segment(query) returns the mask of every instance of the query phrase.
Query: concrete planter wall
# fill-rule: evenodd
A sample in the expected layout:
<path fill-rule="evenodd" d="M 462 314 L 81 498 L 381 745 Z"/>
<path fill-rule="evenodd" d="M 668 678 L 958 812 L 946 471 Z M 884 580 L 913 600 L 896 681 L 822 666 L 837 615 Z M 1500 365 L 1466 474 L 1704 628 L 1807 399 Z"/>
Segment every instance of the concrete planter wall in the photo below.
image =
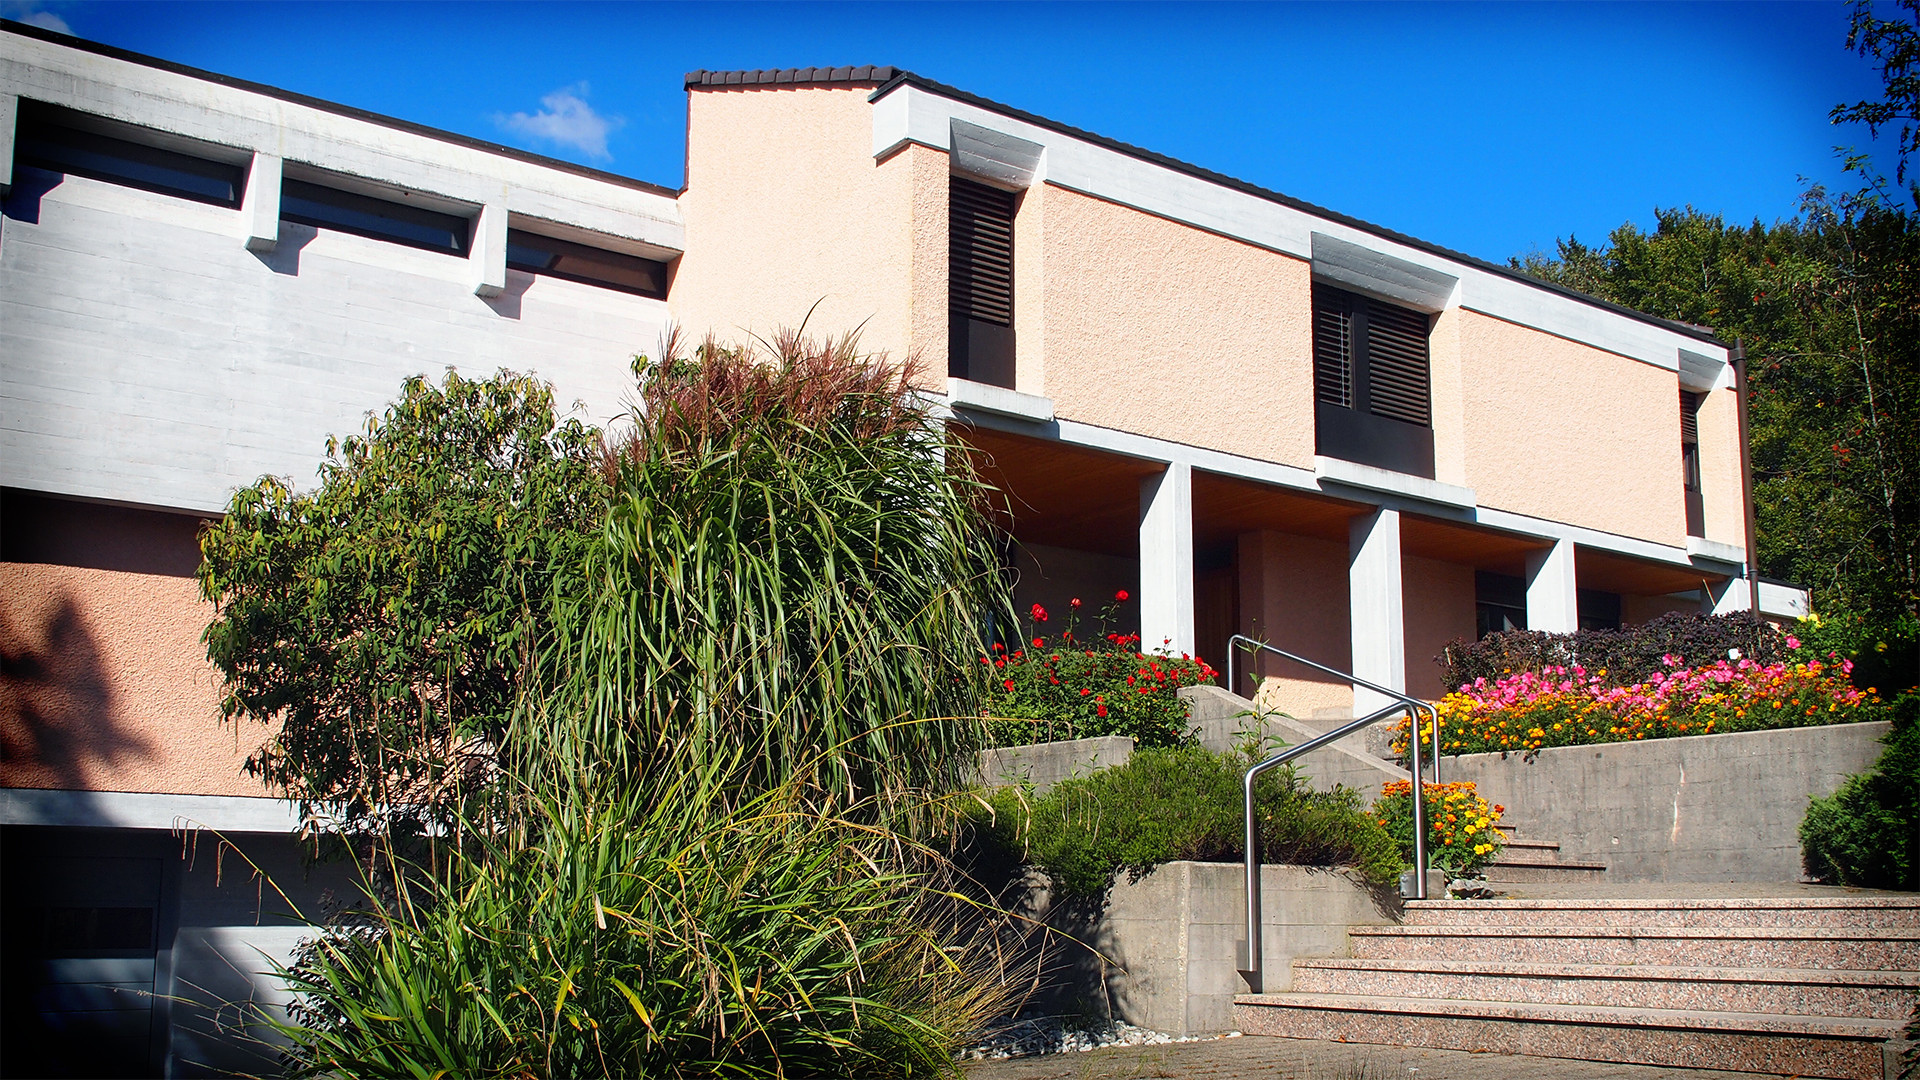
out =
<path fill-rule="evenodd" d="M 1063 780 L 1085 775 L 1098 769 L 1124 764 L 1131 758 L 1135 740 L 1121 736 L 1105 736 L 985 750 L 979 755 L 978 778 L 982 784 L 992 787 L 1031 784 L 1038 793 Z"/>
<path fill-rule="evenodd" d="M 1087 1012 L 1178 1035 L 1231 1030 L 1233 996 L 1246 990 L 1238 974 L 1244 949 L 1244 868 L 1239 864 L 1178 861 L 1164 864 L 1134 882 L 1118 876 L 1103 907 L 1052 905 L 1043 887 L 1031 891 L 1026 911 L 1087 946 L 1056 947 L 1048 1008 Z M 1351 924 L 1385 925 L 1399 922 L 1400 901 L 1394 892 L 1369 886 L 1346 871 L 1290 866 L 1263 866 L 1263 947 L 1269 990 L 1283 990 L 1295 957 L 1340 957 L 1349 955 L 1347 928 Z"/>
<path fill-rule="evenodd" d="M 1526 837 L 1560 841 L 1562 859 L 1607 864 L 1609 881 L 1795 881 L 1802 873 L 1798 828 L 1811 796 L 1829 796 L 1847 776 L 1867 770 L 1879 756 L 1889 723 L 1874 722 L 1544 749 L 1530 762 L 1518 754 L 1474 754 L 1444 760 L 1444 779 L 1474 781 L 1482 795 L 1505 806 Z"/>

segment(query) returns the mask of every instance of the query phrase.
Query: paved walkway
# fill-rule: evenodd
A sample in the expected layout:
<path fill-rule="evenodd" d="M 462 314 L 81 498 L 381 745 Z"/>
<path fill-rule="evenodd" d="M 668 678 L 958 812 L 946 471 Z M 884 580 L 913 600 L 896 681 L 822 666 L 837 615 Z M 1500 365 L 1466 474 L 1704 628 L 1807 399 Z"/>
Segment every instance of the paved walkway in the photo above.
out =
<path fill-rule="evenodd" d="M 1093 1051 L 968 1064 L 966 1080 L 1135 1080 L 1194 1077 L 1203 1080 L 1636 1080 L 1757 1080 L 1774 1075 L 1656 1067 L 1251 1036 L 1243 1036 L 1198 1042 L 1136 1047 L 1111 1047 Z"/>

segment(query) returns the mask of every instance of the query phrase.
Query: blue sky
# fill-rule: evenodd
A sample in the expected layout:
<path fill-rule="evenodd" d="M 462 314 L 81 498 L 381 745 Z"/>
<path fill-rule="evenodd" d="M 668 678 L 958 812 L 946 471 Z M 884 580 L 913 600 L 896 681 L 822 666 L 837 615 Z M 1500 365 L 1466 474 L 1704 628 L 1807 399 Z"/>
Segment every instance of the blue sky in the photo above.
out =
<path fill-rule="evenodd" d="M 685 113 L 681 75 L 687 70 L 889 63 L 1023 109 L 1176 157 L 1497 262 L 1571 234 L 1593 243 L 1626 219 L 1648 226 L 1654 208 L 1689 204 L 1740 221 L 1792 216 L 1808 181 L 1848 187 L 1832 147 L 1869 144 L 1866 131 L 1831 127 L 1825 116 L 1837 101 L 1879 96 L 1877 69 L 1845 49 L 1845 3 L 1365 4 L 515 4 L 160 3 L 0 0 L 0 16 L 62 22 L 78 36 L 678 187 L 682 174 Z"/>

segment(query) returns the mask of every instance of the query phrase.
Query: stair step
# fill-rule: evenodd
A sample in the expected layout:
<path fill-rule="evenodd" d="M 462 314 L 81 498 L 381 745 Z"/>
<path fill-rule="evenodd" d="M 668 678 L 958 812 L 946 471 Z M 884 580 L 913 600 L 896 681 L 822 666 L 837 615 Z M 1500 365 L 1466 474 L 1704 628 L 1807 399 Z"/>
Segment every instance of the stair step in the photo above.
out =
<path fill-rule="evenodd" d="M 1508 838 L 1503 845 L 1503 852 L 1525 852 L 1546 851 L 1557 852 L 1561 849 L 1558 841 L 1523 840 Z"/>
<path fill-rule="evenodd" d="M 1469 961 L 1304 959 L 1293 962 L 1293 993 L 1460 999 L 1570 1005 L 1596 1005 L 1669 1010 L 1708 1009 L 1733 1012 L 1906 1020 L 1914 1004 L 1914 987 L 1920 987 L 1920 972 L 1536 963 L 1485 963 Z"/>
<path fill-rule="evenodd" d="M 1351 926 L 1348 933 L 1355 959 L 1457 960 L 1521 963 L 1633 964 L 1865 970 L 1920 970 L 1920 928 L 1782 927 L 1669 927 L 1474 925 Z"/>
<path fill-rule="evenodd" d="M 1554 859 L 1523 858 L 1512 859 L 1503 856 L 1488 866 L 1481 875 L 1487 882 L 1516 884 L 1591 881 L 1604 874 L 1607 868 L 1605 864 L 1573 862 Z"/>
<path fill-rule="evenodd" d="M 1882 1041 L 1899 1034 L 1901 1021 L 1604 1006 L 1287 993 L 1239 996 L 1234 1007 L 1238 1029 L 1250 1035 L 1269 1035 L 1666 1066 L 1793 1074 L 1851 1080 L 1879 1080 L 1883 1067 Z"/>
<path fill-rule="evenodd" d="M 1711 928 L 1751 926 L 1889 928 L 1920 927 L 1920 897 L 1822 897 L 1695 899 L 1506 899 L 1467 901 L 1409 901 L 1406 906 L 1406 925 L 1514 925 L 1538 920 L 1578 926 L 1668 927 L 1691 926 Z"/>

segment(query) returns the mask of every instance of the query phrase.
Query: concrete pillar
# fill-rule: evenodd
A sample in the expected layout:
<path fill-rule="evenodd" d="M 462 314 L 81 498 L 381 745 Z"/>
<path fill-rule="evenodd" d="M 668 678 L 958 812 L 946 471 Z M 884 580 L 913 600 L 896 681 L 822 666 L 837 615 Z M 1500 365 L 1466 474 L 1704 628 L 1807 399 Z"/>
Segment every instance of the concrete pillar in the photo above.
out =
<path fill-rule="evenodd" d="M 1195 647 L 1194 564 L 1191 466 L 1172 462 L 1162 473 L 1143 478 L 1140 483 L 1139 548 L 1142 651 L 1165 650 L 1174 654 L 1192 653 Z"/>
<path fill-rule="evenodd" d="M 1708 583 L 1702 591 L 1702 610 L 1708 614 L 1721 615 L 1749 610 L 1751 603 L 1751 591 L 1745 577 L 1730 577 L 1719 583 Z"/>
<path fill-rule="evenodd" d="M 18 95 L 0 94 L 0 196 L 7 194 L 11 189 L 17 123 Z"/>
<path fill-rule="evenodd" d="M 1529 630 L 1568 633 L 1578 630 L 1578 606 L 1574 541 L 1563 539 L 1557 541 L 1549 548 L 1528 554 L 1526 565 L 1526 590 L 1527 626 Z"/>
<path fill-rule="evenodd" d="M 242 205 L 242 210 L 247 226 L 246 248 L 251 251 L 263 253 L 272 251 L 277 244 L 282 184 L 282 158 L 276 155 L 255 152 L 248 170 Z"/>
<path fill-rule="evenodd" d="M 508 217 L 505 204 L 489 203 L 483 206 L 476 222 L 469 258 L 474 282 L 474 294 L 484 298 L 497 297 L 504 292 L 506 272 L 506 256 Z"/>
<path fill-rule="evenodd" d="M 1351 519 L 1349 541 L 1349 593 L 1352 673 L 1359 677 L 1396 691 L 1404 691 L 1406 667 L 1400 517 L 1397 511 L 1383 508 Z M 1392 699 L 1357 686 L 1354 691 L 1354 715 L 1363 715 L 1390 704 Z"/>

